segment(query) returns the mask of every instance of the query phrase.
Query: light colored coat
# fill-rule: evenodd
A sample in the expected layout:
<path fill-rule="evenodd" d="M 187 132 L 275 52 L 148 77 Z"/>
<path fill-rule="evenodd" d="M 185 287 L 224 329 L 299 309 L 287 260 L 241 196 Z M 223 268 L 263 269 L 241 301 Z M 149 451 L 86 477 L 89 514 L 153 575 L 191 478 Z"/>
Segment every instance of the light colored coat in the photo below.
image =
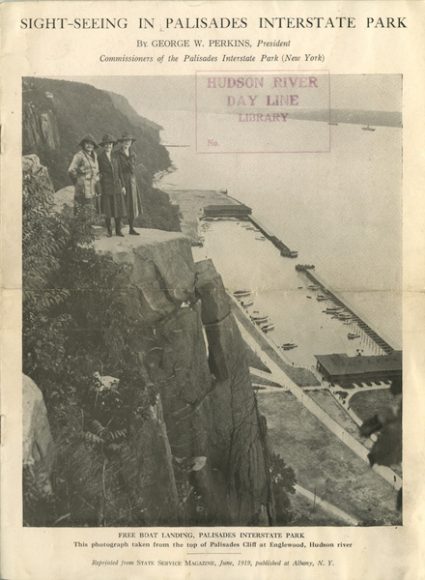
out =
<path fill-rule="evenodd" d="M 79 201 L 87 200 L 95 198 L 99 193 L 99 168 L 97 156 L 93 150 L 92 156 L 85 151 L 81 150 L 75 154 L 71 163 L 68 169 L 68 172 L 75 187 L 75 199 Z"/>

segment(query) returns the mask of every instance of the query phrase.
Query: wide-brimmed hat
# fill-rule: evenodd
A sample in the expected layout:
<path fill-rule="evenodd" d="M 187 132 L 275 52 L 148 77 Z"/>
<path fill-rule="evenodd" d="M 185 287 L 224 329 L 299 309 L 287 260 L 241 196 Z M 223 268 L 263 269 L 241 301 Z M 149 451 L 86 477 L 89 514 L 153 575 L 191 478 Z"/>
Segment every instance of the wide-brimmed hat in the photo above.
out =
<path fill-rule="evenodd" d="M 92 143 L 96 149 L 98 146 L 93 135 L 89 134 L 88 134 L 84 136 L 79 143 L 80 147 L 84 145 L 84 143 L 88 142 Z"/>
<path fill-rule="evenodd" d="M 106 144 L 111 143 L 115 144 L 117 141 L 117 140 L 112 134 L 108 134 L 108 133 L 103 136 L 101 141 L 98 145 L 102 146 Z"/>
<path fill-rule="evenodd" d="M 136 140 L 136 138 L 130 133 L 123 133 L 123 134 L 119 140 L 117 141 L 120 142 L 131 140 L 134 143 Z"/>

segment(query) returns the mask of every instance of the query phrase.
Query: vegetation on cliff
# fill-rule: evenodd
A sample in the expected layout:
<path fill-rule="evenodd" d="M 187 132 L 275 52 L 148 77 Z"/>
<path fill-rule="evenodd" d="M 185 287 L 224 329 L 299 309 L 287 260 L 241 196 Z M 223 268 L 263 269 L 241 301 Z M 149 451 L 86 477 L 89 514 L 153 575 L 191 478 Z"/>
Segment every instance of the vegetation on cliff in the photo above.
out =
<path fill-rule="evenodd" d="M 144 421 L 150 407 L 155 401 L 156 392 L 141 375 L 126 335 L 138 332 L 134 327 L 134 318 L 119 307 L 121 268 L 106 257 L 95 254 L 89 214 L 86 220 L 57 213 L 52 210 L 54 191 L 46 171 L 31 157 L 24 162 L 23 206 L 23 369 L 42 389 L 58 453 L 55 471 L 55 500 L 46 505 L 46 499 L 34 496 L 35 488 L 27 478 L 24 493 L 24 520 L 27 525 L 51 525 L 58 519 L 65 525 L 103 525 L 104 507 L 97 505 L 83 509 L 69 506 L 78 502 L 78 477 L 87 474 L 88 460 L 104 467 L 113 479 L 118 472 L 119 454 L 127 444 L 129 426 L 136 421 Z M 101 390 L 93 373 L 105 371 L 106 360 L 109 373 L 120 379 L 120 391 Z M 128 526 L 132 522 L 143 523 L 136 502 L 131 506 L 132 518 L 122 507 L 109 516 L 117 523 L 121 511 Z"/>

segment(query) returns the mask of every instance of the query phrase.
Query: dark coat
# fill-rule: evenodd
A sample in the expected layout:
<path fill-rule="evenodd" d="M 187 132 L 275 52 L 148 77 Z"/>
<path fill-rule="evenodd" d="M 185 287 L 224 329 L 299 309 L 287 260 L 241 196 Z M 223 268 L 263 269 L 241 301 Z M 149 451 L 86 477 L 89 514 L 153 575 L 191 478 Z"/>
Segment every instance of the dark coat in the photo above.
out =
<path fill-rule="evenodd" d="M 116 153 L 121 174 L 126 191 L 127 213 L 129 219 L 133 219 L 142 213 L 142 204 L 141 195 L 138 187 L 135 173 L 136 161 L 134 153 L 130 152 L 129 157 L 120 148 Z"/>
<path fill-rule="evenodd" d="M 100 175 L 101 197 L 101 205 L 102 213 L 108 218 L 118 218 L 127 216 L 127 209 L 125 197 L 123 193 L 124 184 L 121 173 L 119 164 L 116 155 L 112 153 L 110 161 L 103 148 L 98 156 L 99 169 Z"/>

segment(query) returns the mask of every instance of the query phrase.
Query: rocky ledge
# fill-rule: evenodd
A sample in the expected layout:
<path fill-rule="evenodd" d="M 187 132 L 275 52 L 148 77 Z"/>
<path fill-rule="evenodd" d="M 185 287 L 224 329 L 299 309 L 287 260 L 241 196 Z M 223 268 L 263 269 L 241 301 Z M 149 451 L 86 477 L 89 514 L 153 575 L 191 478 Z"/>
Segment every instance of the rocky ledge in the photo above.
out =
<path fill-rule="evenodd" d="M 110 256 L 115 262 L 126 266 L 121 282 L 122 298 L 125 308 L 152 329 L 156 338 L 155 349 L 149 349 L 143 341 L 133 344 L 147 378 L 157 389 L 163 412 L 166 436 L 172 455 L 143 445 L 144 465 L 172 464 L 168 472 L 176 481 L 180 492 L 179 503 L 183 505 L 182 489 L 195 493 L 199 500 L 198 523 L 245 525 L 255 523 L 269 524 L 272 516 L 269 488 L 269 479 L 265 456 L 265 435 L 262 429 L 250 380 L 245 347 L 230 309 L 229 301 L 220 277 L 211 261 L 193 263 L 189 239 L 181 234 L 140 228 L 138 237 L 104 238 L 95 241 L 95 251 Z M 161 504 L 164 490 L 158 485 L 156 501 Z M 180 511 L 172 520 L 187 519 Z M 140 472 L 134 482 L 142 481 L 144 475 Z M 169 482 L 169 486 L 174 487 L 175 482 Z"/>

